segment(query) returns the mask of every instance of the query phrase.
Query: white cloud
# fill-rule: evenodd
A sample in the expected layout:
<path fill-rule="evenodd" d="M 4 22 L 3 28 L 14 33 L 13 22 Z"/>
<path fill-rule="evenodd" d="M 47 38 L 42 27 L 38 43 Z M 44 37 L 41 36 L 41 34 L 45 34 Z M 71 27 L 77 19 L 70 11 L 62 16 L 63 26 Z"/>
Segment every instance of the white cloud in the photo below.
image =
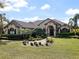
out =
<path fill-rule="evenodd" d="M 70 17 L 62 17 L 64 18 L 59 18 L 61 22 L 67 23 L 68 24 Z"/>
<path fill-rule="evenodd" d="M 64 22 L 62 19 L 63 22 L 68 24 L 69 22 L 69 18 L 67 17 L 68 18 L 64 18 Z"/>
<path fill-rule="evenodd" d="M 55 17 L 50 17 L 50 19 L 55 19 Z"/>
<path fill-rule="evenodd" d="M 29 10 L 32 10 L 36 9 L 36 6 L 30 6 L 29 8 L 28 6 Z"/>
<path fill-rule="evenodd" d="M 39 20 L 41 20 L 43 19 L 38 16 L 33 16 L 35 17 L 25 18 L 20 18 L 22 19 L 18 18 L 11 18 L 14 19 L 27 22 L 31 22 Z"/>
<path fill-rule="evenodd" d="M 75 9 L 71 8 L 67 10 L 66 13 L 67 15 L 72 16 L 78 13 L 79 13 L 79 9 Z"/>
<path fill-rule="evenodd" d="M 41 18 L 37 16 L 29 18 L 25 18 L 23 19 L 27 21 L 27 22 L 31 21 L 32 22 L 37 20 L 41 20 Z"/>
<path fill-rule="evenodd" d="M 3 1 L 0 1 L 6 5 L 6 7 L 2 8 L 0 8 L 0 11 L 18 11 L 19 13 L 20 9 L 20 8 L 25 7 L 29 6 L 28 5 L 28 2 L 25 0 L 7 0 Z"/>
<path fill-rule="evenodd" d="M 51 6 L 48 4 L 44 4 L 43 7 L 42 5 L 40 9 L 42 10 L 46 10 L 50 9 Z"/>

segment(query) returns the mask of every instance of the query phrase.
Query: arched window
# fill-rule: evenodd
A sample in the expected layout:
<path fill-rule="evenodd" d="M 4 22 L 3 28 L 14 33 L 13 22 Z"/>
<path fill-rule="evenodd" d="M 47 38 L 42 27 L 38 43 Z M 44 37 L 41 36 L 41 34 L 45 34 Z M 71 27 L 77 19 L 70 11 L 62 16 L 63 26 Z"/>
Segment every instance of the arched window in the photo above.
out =
<path fill-rule="evenodd" d="M 16 29 L 12 28 L 8 29 L 8 34 L 16 34 Z"/>
<path fill-rule="evenodd" d="M 61 33 L 65 32 L 69 32 L 70 30 L 66 28 L 62 28 L 64 29 L 61 29 Z"/>

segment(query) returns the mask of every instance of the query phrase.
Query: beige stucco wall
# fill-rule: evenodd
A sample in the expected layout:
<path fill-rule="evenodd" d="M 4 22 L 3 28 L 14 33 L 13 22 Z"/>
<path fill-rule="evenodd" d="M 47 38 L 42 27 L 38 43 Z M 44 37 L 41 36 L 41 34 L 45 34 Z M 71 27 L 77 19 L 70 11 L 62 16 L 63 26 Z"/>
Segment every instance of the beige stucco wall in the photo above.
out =
<path fill-rule="evenodd" d="M 7 33 L 8 35 L 8 29 L 12 28 L 16 29 L 16 34 L 20 34 L 25 33 L 26 30 L 30 30 L 32 29 L 24 28 L 20 27 L 20 28 L 17 27 L 13 24 L 9 24 L 9 26 L 4 29 L 6 35 Z"/>

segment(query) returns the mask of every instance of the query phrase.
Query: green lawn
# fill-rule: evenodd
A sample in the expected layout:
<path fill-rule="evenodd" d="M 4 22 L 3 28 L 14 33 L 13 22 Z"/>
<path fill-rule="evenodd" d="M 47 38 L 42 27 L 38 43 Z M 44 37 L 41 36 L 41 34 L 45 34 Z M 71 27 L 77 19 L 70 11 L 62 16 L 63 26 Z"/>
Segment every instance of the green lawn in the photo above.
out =
<path fill-rule="evenodd" d="M 79 40 L 77 39 L 66 39 L 62 38 L 64 39 L 52 38 L 54 40 L 54 44 L 51 45 L 53 46 L 45 47 L 47 46 L 39 47 L 33 47 L 23 46 L 21 41 L 10 41 L 5 43 L 4 41 L 3 44 L 1 42 L 0 47 L 0 59 L 79 59 Z"/>

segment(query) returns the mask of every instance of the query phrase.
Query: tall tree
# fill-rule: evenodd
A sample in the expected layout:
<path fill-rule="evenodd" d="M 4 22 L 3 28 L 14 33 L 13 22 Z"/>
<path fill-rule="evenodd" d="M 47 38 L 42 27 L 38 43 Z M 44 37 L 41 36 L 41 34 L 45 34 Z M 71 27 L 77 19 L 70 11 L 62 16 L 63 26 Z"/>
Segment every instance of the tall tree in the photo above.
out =
<path fill-rule="evenodd" d="M 74 17 L 69 19 L 69 26 L 76 28 L 78 27 L 78 24 L 79 14 L 75 14 L 75 16 Z"/>
<path fill-rule="evenodd" d="M 79 14 L 75 14 L 75 16 L 74 17 L 69 19 L 69 24 L 71 32 L 74 32 L 76 36 L 77 31 L 75 30 L 78 29 L 78 26 Z"/>
<path fill-rule="evenodd" d="M 69 21 L 68 25 L 71 27 L 73 27 L 74 24 L 73 19 L 74 18 L 70 18 Z"/>
<path fill-rule="evenodd" d="M 4 33 L 3 32 L 4 24 L 3 23 L 4 21 L 9 22 L 6 18 L 5 15 L 5 13 L 1 14 L 0 15 L 0 34 Z M 0 8 L 4 8 L 6 6 L 5 3 L 0 2 Z"/>
<path fill-rule="evenodd" d="M 0 34 L 2 34 L 3 30 L 3 23 L 2 18 L 2 14 L 0 14 Z"/>
<path fill-rule="evenodd" d="M 9 21 L 5 16 L 5 12 L 4 14 L 0 14 L 0 33 L 1 35 L 4 31 L 4 22 L 10 23 L 9 22 Z"/>
<path fill-rule="evenodd" d="M 1 13 L 0 15 L 0 34 L 4 33 L 3 32 L 3 18 Z M 4 3 L 0 2 L 0 8 L 4 8 Z"/>
<path fill-rule="evenodd" d="M 74 27 L 78 27 L 78 24 L 79 14 L 75 14 L 75 16 L 73 18 L 74 23 Z"/>

